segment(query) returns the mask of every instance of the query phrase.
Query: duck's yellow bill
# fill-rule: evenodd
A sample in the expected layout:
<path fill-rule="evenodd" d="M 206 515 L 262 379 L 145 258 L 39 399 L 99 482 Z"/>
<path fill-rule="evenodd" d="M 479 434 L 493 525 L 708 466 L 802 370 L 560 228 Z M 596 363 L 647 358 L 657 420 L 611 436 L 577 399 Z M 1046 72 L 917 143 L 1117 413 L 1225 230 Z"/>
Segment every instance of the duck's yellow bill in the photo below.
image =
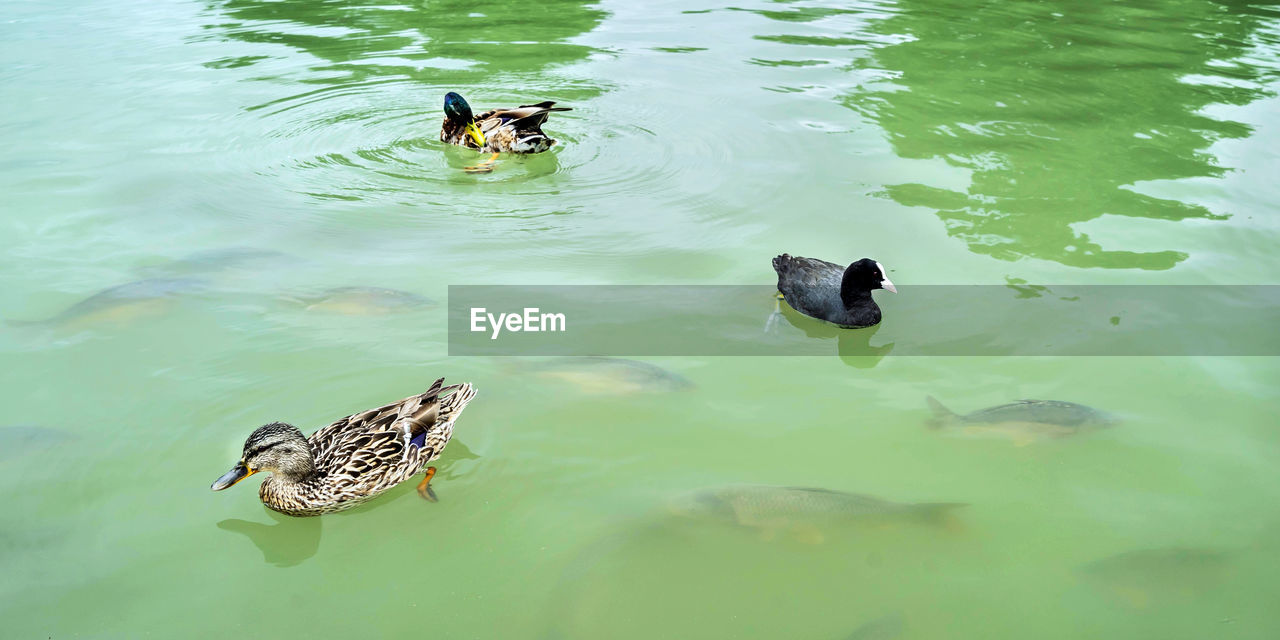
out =
<path fill-rule="evenodd" d="M 216 480 L 210 488 L 214 491 L 220 491 L 230 487 L 247 477 L 256 473 L 256 470 L 249 470 L 246 465 L 240 463 Z"/>
<path fill-rule="evenodd" d="M 473 122 L 467 125 L 465 131 L 477 144 L 482 149 L 485 145 L 485 138 L 478 125 Z"/>

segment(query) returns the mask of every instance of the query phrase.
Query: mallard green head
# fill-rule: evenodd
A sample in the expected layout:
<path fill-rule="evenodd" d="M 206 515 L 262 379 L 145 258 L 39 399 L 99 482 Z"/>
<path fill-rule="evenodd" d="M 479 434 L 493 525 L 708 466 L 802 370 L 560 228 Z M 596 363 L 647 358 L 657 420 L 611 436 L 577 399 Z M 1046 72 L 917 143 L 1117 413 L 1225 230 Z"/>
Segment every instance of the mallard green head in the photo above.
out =
<path fill-rule="evenodd" d="M 481 147 L 485 147 L 485 138 L 475 121 L 474 115 L 469 105 L 463 97 L 455 92 L 450 92 L 445 95 L 444 108 L 447 119 L 456 125 L 464 128 L 467 134 Z"/>
<path fill-rule="evenodd" d="M 221 476 L 210 488 L 215 491 L 223 490 L 260 471 L 274 472 L 292 482 L 303 480 L 316 472 L 313 455 L 306 439 L 297 428 L 289 424 L 277 422 L 265 425 L 255 430 L 246 441 L 241 460 L 229 471 Z"/>

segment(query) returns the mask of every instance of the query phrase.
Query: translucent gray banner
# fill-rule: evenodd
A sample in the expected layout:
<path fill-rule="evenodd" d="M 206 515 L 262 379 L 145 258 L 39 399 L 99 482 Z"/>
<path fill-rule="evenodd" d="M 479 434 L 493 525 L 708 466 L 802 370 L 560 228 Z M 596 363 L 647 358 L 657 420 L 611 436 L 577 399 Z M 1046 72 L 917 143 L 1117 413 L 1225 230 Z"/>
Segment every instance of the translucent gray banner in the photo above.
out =
<path fill-rule="evenodd" d="M 449 286 L 449 354 L 456 356 L 763 356 L 767 355 L 918 356 L 1098 356 L 1207 355 L 1280 356 L 1280 286 L 1122 286 L 1114 285 L 902 286 L 899 293 L 875 292 L 885 317 L 880 325 L 865 329 L 843 329 L 802 315 L 776 300 L 772 286 Z"/>

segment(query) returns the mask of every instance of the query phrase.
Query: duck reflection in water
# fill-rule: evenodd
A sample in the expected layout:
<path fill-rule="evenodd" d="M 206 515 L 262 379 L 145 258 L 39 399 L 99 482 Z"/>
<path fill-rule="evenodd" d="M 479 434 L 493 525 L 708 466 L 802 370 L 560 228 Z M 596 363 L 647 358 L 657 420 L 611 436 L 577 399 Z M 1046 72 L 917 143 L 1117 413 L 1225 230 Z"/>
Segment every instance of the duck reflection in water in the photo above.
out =
<path fill-rule="evenodd" d="M 894 349 L 895 343 L 891 342 L 881 345 L 872 345 L 871 340 L 880 329 L 881 324 L 859 329 L 847 329 L 809 317 L 778 301 L 772 314 L 766 323 L 766 332 L 776 336 L 785 336 L 787 332 L 780 327 L 783 320 L 792 327 L 803 332 L 807 338 L 834 339 L 836 343 L 836 353 L 844 364 L 856 368 L 873 368 Z"/>
<path fill-rule="evenodd" d="M 323 518 L 294 518 L 265 509 L 263 510 L 276 523 L 270 524 L 239 519 L 228 519 L 217 523 L 218 528 L 245 535 L 263 553 L 264 562 L 280 567 L 296 566 L 315 555 L 319 548 Z"/>

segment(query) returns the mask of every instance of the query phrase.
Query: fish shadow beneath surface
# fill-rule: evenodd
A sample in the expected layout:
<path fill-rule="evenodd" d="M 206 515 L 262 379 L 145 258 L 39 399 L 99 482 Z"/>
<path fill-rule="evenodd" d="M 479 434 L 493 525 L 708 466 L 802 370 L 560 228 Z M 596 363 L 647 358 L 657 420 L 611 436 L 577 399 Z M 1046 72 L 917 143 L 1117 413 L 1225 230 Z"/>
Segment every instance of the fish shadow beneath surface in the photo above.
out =
<path fill-rule="evenodd" d="M 72 433 L 59 429 L 34 425 L 6 425 L 0 427 L 0 460 L 25 456 L 62 446 L 74 438 Z"/>

